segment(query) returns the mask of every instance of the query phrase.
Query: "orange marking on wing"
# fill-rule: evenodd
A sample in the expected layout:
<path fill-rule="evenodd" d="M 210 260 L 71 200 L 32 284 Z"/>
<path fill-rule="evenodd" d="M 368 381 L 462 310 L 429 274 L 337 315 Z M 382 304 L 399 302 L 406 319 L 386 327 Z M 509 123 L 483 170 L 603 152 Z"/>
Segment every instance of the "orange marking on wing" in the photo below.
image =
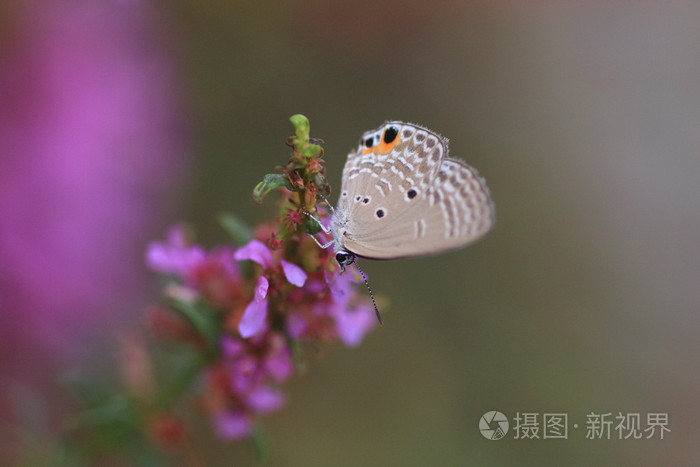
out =
<path fill-rule="evenodd" d="M 377 148 L 377 152 L 380 154 L 386 154 L 392 150 L 394 146 L 400 142 L 400 136 L 397 135 L 395 139 L 390 143 L 385 143 L 382 139 L 382 141 Z"/>
<path fill-rule="evenodd" d="M 382 139 L 379 145 L 373 145 L 372 147 L 366 148 L 366 147 L 362 149 L 361 154 L 364 155 L 371 153 L 380 154 L 386 154 L 390 152 L 396 144 L 400 143 L 401 140 L 400 135 L 397 135 L 394 140 L 390 143 L 385 143 L 383 139 L 383 134 Z"/>

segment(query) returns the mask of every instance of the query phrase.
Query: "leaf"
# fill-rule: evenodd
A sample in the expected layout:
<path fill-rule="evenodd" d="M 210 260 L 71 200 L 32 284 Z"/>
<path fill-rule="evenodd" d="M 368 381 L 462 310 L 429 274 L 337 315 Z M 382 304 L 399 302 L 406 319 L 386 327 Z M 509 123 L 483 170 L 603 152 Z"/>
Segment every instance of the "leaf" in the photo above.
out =
<path fill-rule="evenodd" d="M 318 157 L 320 156 L 323 150 L 321 146 L 314 144 L 308 144 L 308 145 L 304 147 L 301 151 L 302 155 L 307 158 Z"/>
<path fill-rule="evenodd" d="M 210 361 L 210 357 L 194 352 L 189 349 L 178 349 L 170 352 L 167 356 L 167 364 L 169 368 L 168 376 L 164 377 L 157 403 L 160 409 L 167 410 L 176 405 L 179 399 L 189 390 L 190 390 L 200 375 L 202 370 Z"/>
<path fill-rule="evenodd" d="M 111 425 L 118 426 L 132 424 L 136 416 L 133 404 L 127 393 L 118 393 L 111 396 L 94 407 L 82 412 L 69 421 L 75 426 L 84 427 L 91 429 L 98 426 Z"/>
<path fill-rule="evenodd" d="M 296 138 L 294 138 L 294 145 L 296 150 L 300 151 L 305 144 L 308 143 L 310 131 L 310 124 L 308 118 L 301 114 L 296 114 L 290 117 L 290 121 L 295 127 Z"/>
<path fill-rule="evenodd" d="M 251 435 L 250 440 L 257 456 L 258 460 L 262 461 L 266 461 L 270 459 L 271 455 L 271 446 L 269 441 L 266 435 L 258 424 L 254 429 Z"/>
<path fill-rule="evenodd" d="M 256 185 L 253 191 L 253 197 L 256 202 L 260 203 L 269 192 L 280 187 L 285 187 L 291 190 L 293 189 L 286 175 L 280 174 L 266 174 L 263 180 Z"/>
<path fill-rule="evenodd" d="M 116 454 L 127 459 L 126 465 L 159 465 L 160 454 L 156 451 L 144 436 L 145 418 L 149 414 L 135 403 L 129 395 L 124 393 L 118 393 L 108 397 L 95 406 L 84 410 L 66 421 L 64 434 L 58 453 L 57 463 L 43 463 L 39 465 L 101 465 L 106 457 L 110 458 Z"/>
<path fill-rule="evenodd" d="M 219 223 L 228 234 L 236 245 L 243 245 L 249 242 L 253 236 L 253 232 L 250 226 L 233 213 L 225 212 L 219 215 L 218 219 Z"/>

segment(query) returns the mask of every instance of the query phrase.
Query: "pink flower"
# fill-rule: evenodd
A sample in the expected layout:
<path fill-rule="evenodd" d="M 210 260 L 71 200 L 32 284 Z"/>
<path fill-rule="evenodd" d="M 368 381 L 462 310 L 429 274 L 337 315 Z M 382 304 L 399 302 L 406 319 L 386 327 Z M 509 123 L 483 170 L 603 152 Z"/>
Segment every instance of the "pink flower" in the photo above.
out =
<path fill-rule="evenodd" d="M 251 260 L 259 264 L 265 269 L 269 269 L 273 267 L 274 263 L 271 251 L 261 242 L 254 239 L 244 246 L 240 248 L 235 252 L 234 257 L 237 260 Z M 307 278 L 307 274 L 298 266 L 285 260 L 280 260 L 279 263 L 287 280 L 292 284 L 302 288 Z"/>
<path fill-rule="evenodd" d="M 263 274 L 258 279 L 254 299 L 248 304 L 238 327 L 242 337 L 250 337 L 264 331 L 266 327 L 268 300 L 266 299 L 269 282 L 265 274 L 271 274 L 274 267 L 272 252 L 261 242 L 254 239 L 234 253 L 235 260 L 252 260 L 263 267 Z M 279 264 L 288 282 L 298 287 L 303 286 L 307 278 L 306 274 L 299 266 L 280 259 Z"/>
<path fill-rule="evenodd" d="M 298 266 L 292 263 L 288 262 L 284 260 L 280 260 L 281 265 L 284 273 L 288 281 L 292 284 L 298 287 L 303 287 L 306 281 L 307 277 L 306 273 Z"/>
<path fill-rule="evenodd" d="M 155 271 L 168 274 L 173 274 L 183 277 L 188 276 L 194 267 L 195 267 L 203 261 L 206 255 L 205 251 L 201 246 L 188 244 L 185 231 L 181 226 L 170 227 L 168 231 L 165 242 L 154 242 L 148 245 L 146 256 L 148 266 Z"/>
<path fill-rule="evenodd" d="M 376 319 L 371 306 L 357 295 L 354 286 L 360 279 L 350 272 L 343 274 L 328 271 L 325 266 L 332 258 L 332 254 L 323 250 L 309 250 L 321 267 L 309 274 L 291 261 L 280 258 L 283 249 L 271 250 L 264 242 L 253 240 L 232 252 L 225 247 L 207 251 L 196 245 L 188 244 L 182 229 L 170 229 L 166 242 L 157 242 L 150 245 L 147 252 L 148 263 L 153 269 L 170 275 L 175 282 L 168 290 L 178 287 L 192 292 L 190 302 L 210 306 L 215 313 L 220 313 L 225 327 L 220 330 L 220 358 L 209 367 L 205 397 L 209 396 L 214 429 L 222 439 L 233 440 L 250 436 L 257 416 L 277 410 L 284 405 L 284 395 L 277 386 L 287 380 L 293 372 L 291 340 L 295 339 L 312 342 L 339 340 L 349 347 L 360 343 L 368 331 L 376 325 Z M 244 276 L 239 270 L 241 261 L 251 261 L 259 265 L 249 270 L 250 276 Z"/>
<path fill-rule="evenodd" d="M 313 281 L 308 283 L 305 288 L 312 294 L 319 295 L 323 298 L 316 301 L 309 307 L 301 307 L 291 310 L 287 318 L 287 332 L 294 338 L 304 340 L 313 340 L 330 335 L 337 337 L 347 346 L 356 346 L 361 342 L 367 332 L 374 328 L 376 320 L 373 310 L 366 302 L 359 302 L 353 284 L 360 280 L 349 271 L 345 274 L 331 273 L 324 270 L 324 281 Z"/>
<path fill-rule="evenodd" d="M 335 306 L 332 313 L 335 320 L 338 335 L 345 345 L 351 347 L 358 345 L 363 339 L 366 333 L 375 327 L 377 320 L 373 308 L 368 305 L 362 305 L 350 310 L 346 309 L 341 306 Z"/>
<path fill-rule="evenodd" d="M 366 302 L 360 305 L 352 305 L 353 300 L 356 296 L 356 291 L 351 284 L 360 282 L 360 278 L 349 272 L 342 274 L 333 275 L 326 273 L 326 280 L 334 298 L 330 313 L 334 318 L 339 338 L 348 346 L 356 346 L 361 342 L 367 332 L 374 328 L 377 322 L 374 310 Z"/>
<path fill-rule="evenodd" d="M 239 261 L 246 260 L 252 260 L 265 268 L 268 267 L 272 264 L 272 255 L 269 249 L 261 242 L 254 239 L 244 246 L 238 249 L 234 254 L 234 259 Z"/>
<path fill-rule="evenodd" d="M 215 414 L 213 419 L 215 431 L 219 437 L 225 440 L 234 440 L 244 438 L 251 434 L 253 426 L 253 415 L 233 410 L 226 410 Z"/>
<path fill-rule="evenodd" d="M 13 26 L 5 31 L 0 78 L 0 94 L 4 96 L 0 116 L 0 287 L 2 314 L 0 341 L 8 351 L 0 354 L 0 372 L 5 383 L 18 381 L 33 388 L 54 383 L 63 366 L 91 355 L 95 344 L 114 335 L 115 330 L 136 317 L 148 288 L 140 261 L 132 254 L 148 240 L 168 204 L 183 161 L 183 140 L 172 65 L 167 55 L 155 5 L 123 7 L 114 2 L 29 1 L 3 3 L 3 9 Z M 4 400 L 0 399 L 0 418 L 5 419 Z"/>
<path fill-rule="evenodd" d="M 222 380 L 225 385 L 223 389 L 229 396 L 229 403 L 214 414 L 214 425 L 218 435 L 224 439 L 231 440 L 245 437 L 250 434 L 255 416 L 269 413 L 278 410 L 284 403 L 284 395 L 272 385 L 286 380 L 292 372 L 291 352 L 285 340 L 279 333 L 267 332 L 250 339 L 240 339 L 229 336 L 222 338 L 221 345 L 223 370 L 226 374 L 226 378 Z"/>
<path fill-rule="evenodd" d="M 266 323 L 268 303 L 266 298 L 269 282 L 265 276 L 259 276 L 255 290 L 255 297 L 246 308 L 239 325 L 239 331 L 242 337 L 246 338 L 251 337 L 263 331 L 266 327 Z"/>

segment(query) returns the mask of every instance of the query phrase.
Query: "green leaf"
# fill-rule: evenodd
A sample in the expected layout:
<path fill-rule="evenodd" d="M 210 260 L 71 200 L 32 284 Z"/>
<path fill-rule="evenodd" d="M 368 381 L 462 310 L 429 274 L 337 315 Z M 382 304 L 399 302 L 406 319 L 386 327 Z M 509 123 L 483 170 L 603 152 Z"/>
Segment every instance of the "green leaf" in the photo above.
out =
<path fill-rule="evenodd" d="M 293 189 L 287 177 L 282 174 L 266 174 L 263 180 L 256 185 L 253 191 L 253 197 L 256 202 L 260 203 L 269 192 L 280 187 L 285 187 L 291 190 Z"/>
<path fill-rule="evenodd" d="M 271 455 L 271 446 L 269 441 L 267 437 L 263 431 L 260 426 L 256 426 L 253 431 L 251 435 L 250 440 L 255 451 L 257 456 L 258 460 L 262 461 L 266 461 L 270 459 Z"/>
<path fill-rule="evenodd" d="M 129 395 L 125 393 L 117 393 L 107 398 L 95 406 L 81 412 L 68 420 L 65 425 L 65 437 L 62 443 L 66 450 L 64 456 L 80 457 L 84 458 L 85 462 L 72 462 L 64 465 L 95 465 L 94 461 L 118 450 L 124 454 L 131 444 L 142 436 L 141 428 L 143 424 L 142 414 L 138 409 Z"/>
<path fill-rule="evenodd" d="M 307 158 L 315 157 L 319 156 L 322 150 L 322 147 L 318 145 L 314 144 L 308 144 L 307 146 L 302 149 L 301 150 L 302 155 Z"/>
<path fill-rule="evenodd" d="M 297 340 L 291 338 L 287 338 L 287 342 L 292 352 L 292 360 L 294 367 L 297 372 L 303 373 L 306 369 L 306 362 L 304 356 L 303 348 Z"/>
<path fill-rule="evenodd" d="M 82 427 L 87 427 L 92 429 L 98 426 L 115 425 L 113 426 L 135 424 L 136 415 L 133 404 L 128 394 L 124 393 L 118 393 L 108 398 L 98 405 L 82 412 L 68 422 L 75 426 Z"/>
<path fill-rule="evenodd" d="M 249 242 L 253 235 L 253 231 L 250 226 L 233 213 L 225 212 L 220 214 L 218 218 L 219 223 L 228 234 L 236 245 L 243 245 Z"/>
<path fill-rule="evenodd" d="M 295 127 L 296 138 L 294 142 L 295 145 L 295 149 L 299 150 L 307 143 L 309 139 L 310 129 L 310 124 L 308 118 L 301 114 L 296 114 L 290 117 L 290 121 Z"/>
<path fill-rule="evenodd" d="M 162 378 L 163 382 L 158 397 L 158 406 L 162 409 L 167 410 L 176 405 L 179 399 L 191 388 L 203 369 L 210 360 L 210 358 L 198 352 L 194 352 L 189 349 L 178 349 L 170 352 L 167 357 L 168 373 L 167 377 Z"/>

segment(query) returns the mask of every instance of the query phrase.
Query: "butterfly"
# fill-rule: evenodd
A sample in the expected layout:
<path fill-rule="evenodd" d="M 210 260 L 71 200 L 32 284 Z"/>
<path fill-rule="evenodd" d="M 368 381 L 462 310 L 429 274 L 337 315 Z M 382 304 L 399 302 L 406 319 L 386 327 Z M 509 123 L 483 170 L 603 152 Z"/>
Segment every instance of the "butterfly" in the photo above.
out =
<path fill-rule="evenodd" d="M 393 259 L 438 253 L 466 246 L 482 237 L 492 229 L 495 219 L 495 208 L 485 181 L 473 168 L 461 161 L 449 157 L 448 140 L 426 128 L 413 124 L 390 120 L 379 128 L 364 133 L 357 148 L 349 153 L 343 172 L 338 204 L 332 211 L 330 229 L 323 228 L 333 239 L 320 247 L 327 248 L 333 245 L 336 259 L 343 270 L 359 257 L 374 259 Z"/>

